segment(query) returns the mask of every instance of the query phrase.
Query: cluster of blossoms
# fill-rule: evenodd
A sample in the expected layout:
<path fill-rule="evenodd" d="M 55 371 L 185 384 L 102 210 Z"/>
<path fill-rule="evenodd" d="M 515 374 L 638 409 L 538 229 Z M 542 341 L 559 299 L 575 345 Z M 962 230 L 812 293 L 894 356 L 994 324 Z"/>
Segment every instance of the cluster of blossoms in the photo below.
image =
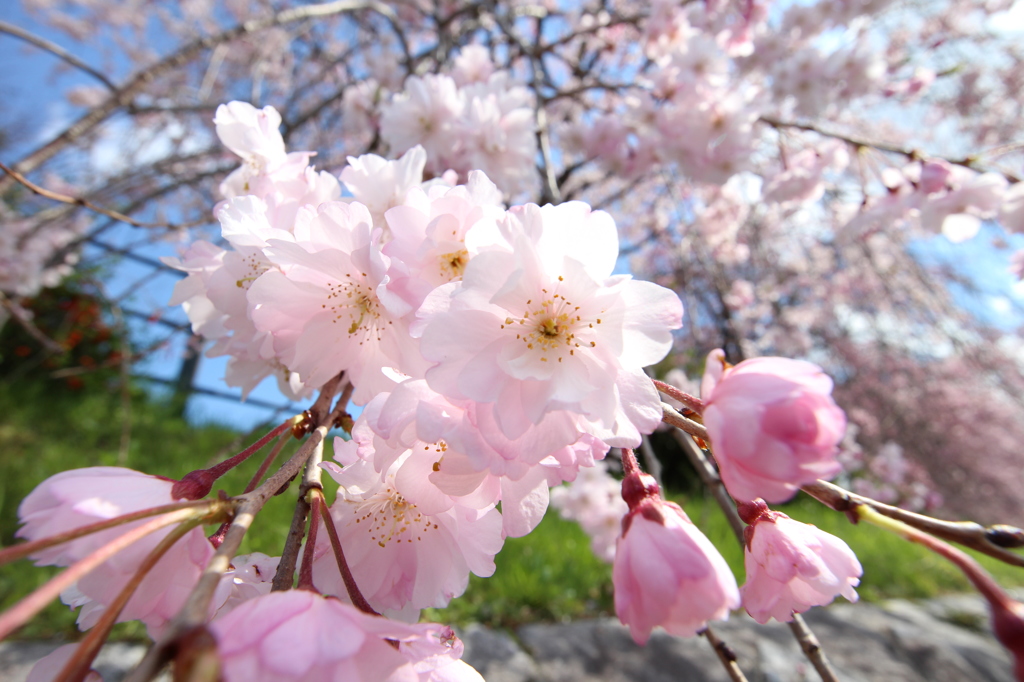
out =
<path fill-rule="evenodd" d="M 535 105 L 533 93 L 523 86 L 510 83 L 510 73 L 495 68 L 488 50 L 480 45 L 468 45 L 453 60 L 452 73 L 408 77 L 403 88 L 380 110 L 380 135 L 396 155 L 420 145 L 428 154 L 427 171 L 437 175 L 451 169 L 463 177 L 471 170 L 480 170 L 506 192 L 512 194 L 531 189 L 535 179 L 535 158 L 537 154 Z"/>
<path fill-rule="evenodd" d="M 637 468 L 631 449 L 662 422 L 658 390 L 642 370 L 667 355 L 684 312 L 677 296 L 667 289 L 614 272 L 618 255 L 617 229 L 609 215 L 580 203 L 504 207 L 500 190 L 480 170 L 423 181 L 426 153 L 416 146 L 395 162 L 371 155 L 351 159 L 338 180 L 309 166 L 309 152 L 285 152 L 276 111 L 234 102 L 217 110 L 217 133 L 245 163 L 221 186 L 226 198 L 216 209 L 228 249 L 198 241 L 175 266 L 187 273 L 175 291 L 198 333 L 215 339 L 214 353 L 231 356 L 227 380 L 248 389 L 271 374 L 289 395 L 302 396 L 342 375 L 360 412 L 348 440 L 335 439 L 333 461 L 321 465 L 341 486 L 329 511 L 345 560 L 323 534 L 306 551 L 309 591 L 267 594 L 276 558 L 237 556 L 210 606 L 211 627 L 226 679 L 333 679 L 343 671 L 369 679 L 463 679 L 475 679 L 449 629 L 414 624 L 422 608 L 442 607 L 465 590 L 470 573 L 488 577 L 505 538 L 529 534 L 547 511 L 550 487 L 580 478 L 591 483 L 563 494 L 562 509 L 593 521 L 598 552 L 613 560 L 616 610 L 640 643 L 659 625 L 677 635 L 692 635 L 741 605 L 740 590 L 722 557 L 676 505 L 662 500 L 657 485 Z M 710 354 L 699 398 L 683 397 L 705 422 L 726 488 L 738 500 L 785 501 L 802 485 L 838 472 L 837 449 L 846 418 L 830 399 L 831 380 L 812 364 L 769 357 L 727 367 L 721 350 Z M 772 513 L 759 501 L 749 515 L 747 608 L 757 619 L 783 619 L 841 594 L 853 599 L 860 567 L 842 542 Z M 119 468 L 64 473 L 45 482 L 22 506 L 23 537 L 35 539 L 170 500 L 188 487 Z M 145 577 L 153 584 L 132 598 L 117 618 L 142 620 L 157 637 L 183 603 L 214 549 L 198 530 L 192 530 Z M 162 530 L 116 555 L 64 593 L 65 602 L 82 607 L 80 626 L 94 625 L 144 558 L 170 532 Z M 68 565 L 84 557 L 123 527 L 39 553 L 36 561 Z M 347 632 L 345 648 L 332 649 L 313 635 L 303 656 L 294 656 L 289 629 Z M 625 474 L 618 501 L 601 462 L 611 447 L 622 448 Z M 351 579 L 370 609 L 396 621 L 351 608 Z M 774 555 L 793 570 L 777 568 Z"/>
<path fill-rule="evenodd" d="M 44 288 L 53 287 L 70 274 L 77 259 L 77 252 L 64 250 L 84 234 L 87 223 L 81 220 L 40 227 L 29 220 L 19 218 L 0 203 L 0 220 L 5 228 L 0 231 L 0 294 L 16 297 L 32 297 Z"/>

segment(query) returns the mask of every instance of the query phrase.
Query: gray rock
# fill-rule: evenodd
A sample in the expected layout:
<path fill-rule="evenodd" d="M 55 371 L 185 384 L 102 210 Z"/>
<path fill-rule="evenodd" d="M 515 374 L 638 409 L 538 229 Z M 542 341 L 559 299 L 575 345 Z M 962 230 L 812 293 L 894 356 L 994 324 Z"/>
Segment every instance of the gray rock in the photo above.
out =
<path fill-rule="evenodd" d="M 64 642 L 1 642 L 0 647 L 0 682 L 24 682 L 35 663 L 62 645 Z M 105 645 L 95 659 L 93 667 L 102 677 L 105 682 L 120 682 L 127 674 L 142 658 L 147 650 L 147 645 L 115 642 Z M 169 682 L 171 678 L 170 674 L 164 673 L 157 678 L 158 682 Z"/>
<path fill-rule="evenodd" d="M 842 603 L 808 612 L 804 617 L 820 640 L 840 679 L 846 682 L 1014 682 L 1009 655 L 991 636 L 986 608 L 980 597 L 959 595 L 918 603 L 896 600 L 879 605 Z M 521 627 L 514 636 L 473 624 L 459 633 L 465 644 L 464 659 L 491 682 L 728 682 L 728 677 L 709 643 L 702 637 L 681 639 L 656 631 L 645 647 L 636 646 L 626 628 L 612 618 L 563 624 L 537 624 Z M 773 622 L 761 627 L 745 614 L 735 614 L 727 623 L 713 623 L 714 631 L 729 646 L 750 682 L 815 682 L 820 678 L 803 655 L 787 625 Z M 0 682 L 23 682 L 34 663 L 61 645 L 55 642 L 0 642 Z M 146 651 L 143 645 L 116 643 L 106 645 L 94 665 L 108 682 L 118 682 Z"/>
<path fill-rule="evenodd" d="M 527 654 L 511 636 L 502 632 L 489 629 L 478 624 L 473 624 L 457 633 L 465 645 L 463 660 L 480 672 L 488 682 L 530 682 L 538 677 L 538 667 L 534 660 Z"/>

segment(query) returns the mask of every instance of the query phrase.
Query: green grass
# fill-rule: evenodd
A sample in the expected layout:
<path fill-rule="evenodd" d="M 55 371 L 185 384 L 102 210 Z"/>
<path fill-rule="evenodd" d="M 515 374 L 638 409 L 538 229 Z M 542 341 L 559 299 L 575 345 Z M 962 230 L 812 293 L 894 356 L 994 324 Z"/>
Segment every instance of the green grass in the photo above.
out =
<path fill-rule="evenodd" d="M 243 436 L 218 426 L 190 427 L 167 407 L 138 392 L 133 394 L 131 444 L 124 461 L 119 461 L 123 417 L 120 399 L 116 392 L 71 393 L 65 390 L 48 390 L 41 383 L 0 384 L 0 542 L 8 546 L 14 539 L 17 505 L 41 480 L 64 469 L 100 465 L 119 465 L 173 478 L 233 454 L 259 434 Z M 589 540 L 578 527 L 550 512 L 538 529 L 525 538 L 509 539 L 496 559 L 495 576 L 485 579 L 471 576 L 468 592 L 445 609 L 428 609 L 426 618 L 458 624 L 477 622 L 508 628 L 535 621 L 558 621 L 612 614 L 611 568 L 589 553 Z M 813 524 L 846 540 L 857 554 L 866 572 L 859 591 L 864 600 L 875 601 L 894 597 L 923 598 L 971 589 L 953 565 L 874 526 L 852 526 L 844 515 L 832 511 L 806 497 L 779 509 L 796 519 Z M 741 583 L 743 578 L 742 552 L 720 511 L 708 497 L 675 497 L 722 552 Z M 293 513 L 294 497 L 288 494 L 273 498 L 254 524 L 241 550 L 278 554 Z M 56 569 L 34 567 L 23 561 L 0 568 L 0 608 L 7 607 L 52 576 Z M 18 634 L 24 638 L 75 637 L 74 613 L 57 602 Z M 1004 586 L 1024 586 L 1024 571 L 985 557 L 979 559 Z M 241 490 L 259 458 L 224 478 L 217 486 L 233 493 Z M 127 638 L 143 637 L 141 625 L 129 623 L 118 626 L 115 637 Z"/>
<path fill-rule="evenodd" d="M 463 625 L 470 622 L 480 622 L 496 627 L 513 628 L 524 623 L 543 621 L 561 621 L 612 614 L 611 567 L 594 556 L 589 548 L 589 540 L 577 524 L 562 520 L 556 513 L 550 511 L 537 529 L 524 538 L 507 539 L 503 548 L 496 558 L 496 572 L 491 578 L 470 577 L 470 584 L 464 596 L 455 600 L 445 609 L 430 609 L 423 615 L 432 620 Z"/>
<path fill-rule="evenodd" d="M 132 393 L 130 445 L 123 460 L 119 455 L 125 417 L 118 392 L 71 392 L 61 387 L 53 388 L 41 382 L 12 384 L 0 383 L 0 545 L 12 544 L 17 526 L 17 508 L 21 500 L 44 479 L 66 469 L 95 466 L 122 466 L 176 479 L 191 470 L 207 466 L 240 450 L 266 430 L 251 435 L 241 434 L 220 426 L 191 427 L 176 415 L 169 406 L 147 398 L 141 391 Z M 271 499 L 243 543 L 242 552 L 260 551 L 277 555 L 291 520 L 294 496 L 284 495 Z M 34 568 L 27 560 L 0 567 L 0 609 L 7 608 L 58 571 L 54 568 Z M 18 634 L 25 639 L 75 635 L 75 614 L 57 601 Z M 260 455 L 220 480 L 215 488 L 239 493 L 259 463 Z M 145 634 L 138 624 L 118 625 L 119 636 L 131 638 Z M 294 451 L 294 444 L 286 449 L 286 454 Z"/>

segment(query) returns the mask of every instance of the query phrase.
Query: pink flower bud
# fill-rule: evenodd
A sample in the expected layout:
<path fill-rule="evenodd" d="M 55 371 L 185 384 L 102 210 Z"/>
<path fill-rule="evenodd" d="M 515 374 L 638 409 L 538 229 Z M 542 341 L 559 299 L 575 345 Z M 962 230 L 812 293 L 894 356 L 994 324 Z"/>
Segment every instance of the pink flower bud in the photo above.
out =
<path fill-rule="evenodd" d="M 646 644 L 654 627 L 660 625 L 673 635 L 692 636 L 705 627 L 709 620 L 726 620 L 730 609 L 739 608 L 739 595 L 735 579 L 724 559 L 708 539 L 694 525 L 679 506 L 661 500 L 652 478 L 651 485 L 639 480 L 633 485 L 623 484 L 623 495 L 633 508 L 623 520 L 623 533 L 618 539 L 613 567 L 614 601 L 618 618 L 628 626 L 637 644 Z"/>
<path fill-rule="evenodd" d="M 784 514 L 770 511 L 762 499 L 739 505 L 738 512 L 748 526 L 745 532 L 745 567 L 747 579 L 741 591 L 744 607 L 757 622 L 763 624 L 772 618 L 782 622 L 790 622 L 794 612 L 800 613 L 814 606 L 829 604 L 839 594 L 851 601 L 859 599 L 853 587 L 859 584 L 862 569 L 855 555 L 845 542 L 811 525 L 792 520 Z"/>
<path fill-rule="evenodd" d="M 844 435 L 846 424 L 845 414 L 831 399 L 832 380 L 816 365 L 806 362 L 774 357 L 756 358 L 725 369 L 723 351 L 716 350 L 709 353 L 701 390 L 705 406 L 703 417 L 724 484 L 732 496 L 739 500 L 750 500 L 760 497 L 771 503 L 782 502 L 790 498 L 801 485 L 834 475 L 842 469 L 837 459 L 837 445 Z"/>
<path fill-rule="evenodd" d="M 28 540 L 37 540 L 137 511 L 174 502 L 171 493 L 174 481 L 119 467 L 93 467 L 62 472 L 46 479 L 19 506 L 19 517 L 24 526 L 15 534 Z M 180 608 L 214 551 L 201 528 L 194 528 L 170 548 L 148 573 L 119 616 L 118 622 L 137 619 L 144 622 L 155 637 Z M 77 623 L 84 630 L 95 624 L 106 605 L 111 603 L 149 554 L 172 529 L 167 527 L 151 534 L 119 552 L 76 583 L 74 589 L 66 591 L 62 598 L 74 607 L 83 606 Z M 71 565 L 132 529 L 147 522 L 143 519 L 114 527 L 36 552 L 30 557 L 39 565 Z"/>

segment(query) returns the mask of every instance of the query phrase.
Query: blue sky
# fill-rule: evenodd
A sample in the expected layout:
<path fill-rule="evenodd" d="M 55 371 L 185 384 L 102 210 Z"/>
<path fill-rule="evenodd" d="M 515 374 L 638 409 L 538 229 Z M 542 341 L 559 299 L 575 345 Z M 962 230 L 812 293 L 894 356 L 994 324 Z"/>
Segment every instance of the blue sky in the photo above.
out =
<path fill-rule="evenodd" d="M 59 61 L 47 53 L 5 34 L 0 34 L 0 62 L 8 67 L 0 70 L 0 94 L 5 102 L 0 113 L 7 128 L 15 132 L 11 146 L 3 152 L 3 161 L 9 163 L 50 138 L 82 113 L 64 100 L 63 94 L 69 87 L 97 84 L 91 77 L 69 68 L 53 71 Z M 123 306 L 149 314 L 158 313 L 164 318 L 176 322 L 188 321 L 180 308 L 168 308 L 166 304 L 178 278 L 167 272 L 150 279 L 152 268 L 124 259 L 110 268 L 106 283 L 109 295 L 116 298 L 124 297 Z M 198 422 L 214 421 L 245 429 L 277 416 L 277 410 L 196 394 L 189 403 L 189 417 Z M 102 56 L 73 43 L 60 33 L 45 28 L 23 10 L 19 2 L 5 0 L 4 20 L 33 32 L 62 46 L 90 65 L 103 64 Z M 171 379 L 177 374 L 186 339 L 184 334 L 176 334 L 169 344 L 135 367 L 138 374 Z M 227 387 L 222 380 L 226 363 L 225 358 L 203 358 L 196 381 L 197 386 L 240 395 L 239 391 Z M 144 342 L 167 336 L 167 328 L 131 318 L 129 322 L 137 340 Z M 103 240 L 113 245 L 136 242 L 141 236 L 138 230 L 122 225 L 105 234 Z M 252 393 L 252 397 L 276 405 L 285 405 L 289 402 L 278 392 L 272 381 L 265 381 Z M 135 250 L 140 254 L 152 258 L 178 255 L 175 244 L 159 243 Z M 113 142 L 92 161 L 101 164 L 116 158 L 117 150 Z M 127 68 L 115 69 L 111 77 L 115 82 L 126 75 Z M 98 249 L 86 250 L 86 257 L 98 255 Z M 292 405 L 291 413 L 301 411 L 301 406 Z M 135 286 L 145 278 L 145 286 Z"/>
<path fill-rule="evenodd" d="M 75 85 L 95 85 L 94 79 L 68 67 L 55 74 L 56 58 L 9 36 L 0 35 L 0 59 L 8 68 L 0 70 L 0 91 L 4 104 L 0 112 L 5 122 L 15 122 L 13 145 L 4 152 L 4 162 L 14 161 L 23 153 L 45 141 L 82 113 L 66 102 L 62 94 Z M 916 242 L 912 249 L 925 264 L 948 264 L 973 281 L 974 292 L 958 286 L 952 289 L 956 300 L 983 322 L 1009 332 L 1024 324 L 1024 290 L 1007 270 L 1009 255 L 1024 246 L 1024 235 L 1006 235 L 997 225 L 986 224 L 978 238 L 957 245 L 940 236 Z M 124 305 L 147 314 L 158 312 L 169 321 L 185 322 L 183 311 L 165 306 L 177 277 L 165 272 L 150 280 L 151 268 L 126 260 L 111 267 L 107 283 L 111 297 L 125 296 Z M 197 421 L 215 421 L 246 429 L 275 415 L 274 410 L 206 396 L 195 396 L 189 406 L 189 416 Z M 102 65 L 104 56 L 83 48 L 32 20 L 17 1 L 6 0 L 4 19 L 68 48 L 89 64 Z M 178 333 L 168 346 L 136 366 L 137 373 L 171 379 L 176 375 L 186 338 Z M 231 391 L 221 381 L 226 363 L 224 358 L 203 358 L 195 385 L 219 391 Z M 134 319 L 131 326 L 140 342 L 166 335 L 166 329 Z M 139 240 L 139 231 L 121 225 L 103 237 L 108 243 L 123 244 Z M 254 398 L 277 404 L 286 403 L 272 381 L 266 381 L 252 393 Z M 177 254 L 176 244 L 158 243 L 138 249 L 139 253 L 153 259 Z M 1001 26 L 1016 30 L 1024 23 L 1024 2 L 1018 2 Z M 113 163 L 119 153 L 113 141 L 93 163 Z M 112 77 L 115 81 L 125 77 L 128 65 L 114 65 Z M 1000 242 L 1007 244 L 1009 249 L 996 246 Z M 195 144 L 213 143 L 204 139 Z M 136 286 L 143 279 L 146 286 Z"/>

